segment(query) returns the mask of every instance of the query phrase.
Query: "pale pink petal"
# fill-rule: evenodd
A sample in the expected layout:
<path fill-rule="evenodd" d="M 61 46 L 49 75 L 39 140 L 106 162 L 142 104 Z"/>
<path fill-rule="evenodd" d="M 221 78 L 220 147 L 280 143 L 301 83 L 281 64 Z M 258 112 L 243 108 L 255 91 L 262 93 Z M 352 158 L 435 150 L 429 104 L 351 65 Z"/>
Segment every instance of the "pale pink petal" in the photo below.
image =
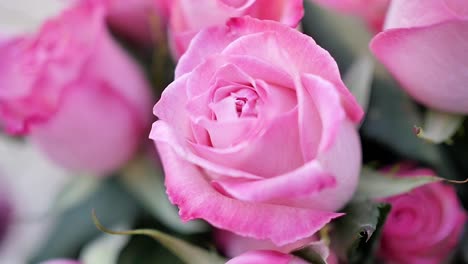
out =
<path fill-rule="evenodd" d="M 155 139 L 163 164 L 166 174 L 166 187 L 171 202 L 179 206 L 182 219 L 187 220 L 201 218 L 218 228 L 230 230 L 237 234 L 258 239 L 269 239 L 277 245 L 281 246 L 311 236 L 334 218 L 341 216 L 342 214 L 268 204 L 244 202 L 227 197 L 219 193 L 206 181 L 202 171 L 196 166 L 184 160 L 167 142 L 166 138 L 173 137 L 167 133 L 171 133 L 160 120 L 153 127 L 153 133 L 157 135 Z"/>
<path fill-rule="evenodd" d="M 135 118 L 126 102 L 110 88 L 109 84 L 100 82 L 83 82 L 79 84 L 67 87 L 61 106 L 57 111 L 47 122 L 31 127 L 31 138 L 49 157 L 58 163 L 71 169 L 88 172 L 93 172 L 104 175 L 124 164 L 129 160 L 139 145 L 139 139 L 144 131 L 144 126 Z"/>
<path fill-rule="evenodd" d="M 160 141 L 166 143 L 172 147 L 173 151 L 177 153 L 177 155 L 181 157 L 187 161 L 203 168 L 210 172 L 215 174 L 224 175 L 228 177 L 232 177 L 250 179 L 261 179 L 262 177 L 257 176 L 253 174 L 240 170 L 227 167 L 221 164 L 218 164 L 209 160 L 194 154 L 192 148 L 191 150 L 188 146 L 187 140 L 183 139 L 178 135 L 178 131 L 173 129 L 164 121 L 161 120 L 154 123 L 150 134 L 150 138 L 155 141 Z"/>
<path fill-rule="evenodd" d="M 275 251 L 263 250 L 258 250 L 256 251 L 250 251 L 234 258 L 228 261 L 226 264 L 261 264 L 265 263 L 272 264 L 307 264 L 307 262 L 297 257 Z"/>
<path fill-rule="evenodd" d="M 284 253 L 289 253 L 317 241 L 317 237 L 314 236 L 303 239 L 290 244 L 279 247 L 274 244 L 268 240 L 259 240 L 240 236 L 226 230 L 216 229 L 214 233 L 217 247 L 228 257 L 233 257 L 238 256 L 251 250 L 273 250 Z"/>
<path fill-rule="evenodd" d="M 371 50 L 401 84 L 404 89 L 414 98 L 427 106 L 444 111 L 462 113 L 468 113 L 468 91 L 466 87 L 468 80 L 468 37 L 468 20 L 455 20 L 425 27 L 389 30 L 377 35 L 371 43 Z"/>
<path fill-rule="evenodd" d="M 346 119 L 340 126 L 336 141 L 330 149 L 318 155 L 318 159 L 323 169 L 331 175 L 335 177 L 337 184 L 333 187 L 325 189 L 308 197 L 292 199 L 287 202 L 292 205 L 299 206 L 307 205 L 316 209 L 335 211 L 341 209 L 352 197 L 357 187 L 361 166 L 361 146 L 359 136 L 352 122 Z"/>
<path fill-rule="evenodd" d="M 277 116 L 282 114 L 288 112 L 297 107 L 297 97 L 294 90 L 288 87 L 283 87 L 268 83 L 263 80 L 256 80 L 255 85 L 256 90 L 260 97 L 262 104 L 260 107 L 259 118 L 263 118 L 269 120 L 273 119 Z"/>
<path fill-rule="evenodd" d="M 312 161 L 295 170 L 285 174 L 270 178 L 261 180 L 246 180 L 242 181 L 237 179 L 224 179 L 216 180 L 212 183 L 217 189 L 234 198 L 245 201 L 260 202 L 275 204 L 288 205 L 290 199 L 302 198 L 315 195 L 326 189 L 332 188 L 336 186 L 336 179 L 322 168 L 318 161 Z M 304 204 L 300 207 L 315 209 L 315 204 Z"/>
<path fill-rule="evenodd" d="M 176 131 L 185 137 L 190 138 L 191 136 L 191 129 L 190 122 L 187 111 L 185 109 L 188 100 L 186 92 L 188 75 L 178 78 L 167 87 L 163 92 L 160 99 L 154 107 L 153 112 L 159 119 L 164 120 L 169 123 L 174 127 Z"/>
<path fill-rule="evenodd" d="M 238 9 L 241 10 L 247 8 L 257 1 L 255 0 L 220 0 L 220 2 L 232 8 Z"/>
<path fill-rule="evenodd" d="M 213 148 L 229 148 L 241 143 L 253 136 L 252 134 L 256 132 L 254 130 L 258 125 L 258 121 L 253 118 L 237 118 L 239 119 L 228 121 L 218 122 L 205 119 L 200 119 L 193 121 L 198 125 L 206 130 L 210 138 Z M 198 145 L 193 147 L 197 149 Z M 240 169 L 242 169 L 240 165 Z"/>
<path fill-rule="evenodd" d="M 194 152 L 201 157 L 214 163 L 263 177 L 271 177 L 282 174 L 300 167 L 304 162 L 301 153 L 296 150 L 300 148 L 297 132 L 297 110 L 293 110 L 273 120 L 268 124 L 259 124 L 258 127 L 262 129 L 255 134 L 246 138 L 240 143 L 230 148 L 220 149 L 199 145 L 194 145 Z M 224 134 L 223 126 L 212 126 L 211 133 L 220 133 Z M 281 153 L 278 153 L 278 149 L 281 149 Z M 286 127 L 290 129 L 283 129 Z"/>
<path fill-rule="evenodd" d="M 448 7 L 444 0 L 429 0 L 419 1 L 397 0 L 392 0 L 387 15 L 386 21 L 384 27 L 385 29 L 400 28 L 424 26 L 439 23 L 449 19 L 455 18 L 456 16 L 453 10 Z"/>
<path fill-rule="evenodd" d="M 445 2 L 450 9 L 454 11 L 457 15 L 466 18 L 468 18 L 468 5 L 467 1 L 463 0 L 445 0 Z"/>
<path fill-rule="evenodd" d="M 148 80 L 144 73 L 144 69 L 129 55 L 127 51 L 123 50 L 108 32 L 103 31 L 98 42 L 92 51 L 90 58 L 81 74 L 90 78 L 94 77 L 104 80 L 109 83 L 110 87 L 125 100 L 126 100 L 137 118 L 141 119 L 141 123 L 149 123 L 151 116 L 151 110 L 153 99 L 151 92 L 151 88 Z"/>
<path fill-rule="evenodd" d="M 302 119 L 300 114 L 299 124 L 302 125 L 301 137 L 303 149 L 303 153 L 308 153 L 312 146 L 316 146 L 319 153 L 326 152 L 335 142 L 341 125 L 346 117 L 343 107 L 341 105 L 339 95 L 336 91 L 335 87 L 329 82 L 317 76 L 309 74 L 304 74 L 301 79 L 301 86 L 297 89 L 304 88 L 305 90 L 304 100 Z M 314 131 L 315 134 L 319 136 L 319 143 L 313 138 L 308 138 L 314 134 L 309 131 Z M 306 161 L 315 157 L 315 153 L 311 153 L 305 156 Z M 312 123 L 314 116 L 319 119 L 317 124 Z M 316 111 L 307 111 L 312 104 Z"/>

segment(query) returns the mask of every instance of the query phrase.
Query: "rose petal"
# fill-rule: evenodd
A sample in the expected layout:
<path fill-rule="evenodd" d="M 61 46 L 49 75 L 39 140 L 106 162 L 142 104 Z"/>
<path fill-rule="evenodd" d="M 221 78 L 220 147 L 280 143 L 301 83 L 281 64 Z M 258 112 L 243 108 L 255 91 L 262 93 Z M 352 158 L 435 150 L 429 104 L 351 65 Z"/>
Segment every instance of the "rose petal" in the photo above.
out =
<path fill-rule="evenodd" d="M 172 136 L 165 122 L 157 121 L 153 127 L 153 133 L 163 164 L 166 174 L 166 187 L 171 202 L 179 206 L 181 217 L 186 220 L 201 218 L 218 228 L 230 230 L 237 234 L 258 239 L 269 239 L 274 243 L 279 246 L 294 242 L 312 235 L 333 219 L 343 214 L 267 204 L 244 202 L 227 197 L 214 190 L 205 179 L 200 169 L 184 160 L 177 152 L 179 152 L 167 143 Z"/>
<path fill-rule="evenodd" d="M 214 231 L 215 241 L 217 246 L 225 255 L 229 257 L 233 257 L 238 256 L 250 250 L 273 250 L 284 253 L 289 253 L 293 251 L 315 242 L 317 244 L 318 240 L 316 236 L 309 237 L 305 239 L 300 240 L 294 243 L 285 245 L 281 247 L 274 245 L 271 241 L 267 240 L 261 240 L 244 237 L 235 234 L 225 230 L 217 229 Z"/>
<path fill-rule="evenodd" d="M 468 81 L 468 20 L 454 20 L 426 27 L 389 30 L 379 34 L 371 41 L 371 50 L 396 78 L 410 95 L 427 106 L 444 111 L 460 113 L 468 113 L 468 92 L 466 88 Z"/>
<path fill-rule="evenodd" d="M 297 257 L 275 251 L 263 250 L 258 250 L 256 251 L 250 251 L 234 258 L 228 261 L 226 264 L 255 264 L 259 263 L 280 264 L 308 264 L 305 261 Z"/>
<path fill-rule="evenodd" d="M 185 110 L 185 106 L 188 100 L 186 92 L 187 82 L 189 76 L 187 75 L 182 77 L 178 78 L 167 87 L 163 92 L 160 99 L 154 107 L 153 112 L 158 118 L 170 123 L 173 128 L 185 137 L 190 138 L 192 132 L 188 116 L 188 112 Z"/>
<path fill-rule="evenodd" d="M 455 14 L 447 5 L 444 0 L 409 1 L 405 0 L 392 0 L 390 7 L 388 11 L 384 29 L 400 28 L 424 26 L 439 23 L 449 19 L 455 18 Z"/>
<path fill-rule="evenodd" d="M 213 146 L 208 146 L 206 147 L 221 148 L 229 148 L 241 143 L 247 139 L 252 136 L 254 128 L 257 127 L 258 123 L 256 119 L 252 118 L 245 118 L 228 121 L 220 122 L 208 120 L 203 118 L 194 121 L 194 123 L 204 128 L 208 133 Z M 194 145 L 194 148 L 197 149 L 198 147 Z"/>
<path fill-rule="evenodd" d="M 341 105 L 339 96 L 333 84 L 317 76 L 309 74 L 304 74 L 301 79 L 302 85 L 307 94 L 303 96 L 307 99 L 303 105 L 304 109 L 302 113 L 302 120 L 300 114 L 301 135 L 303 153 L 306 153 L 305 158 L 306 160 L 310 160 L 315 157 L 315 153 L 307 152 L 312 150 L 311 146 L 318 146 L 318 153 L 326 152 L 335 142 L 340 126 L 346 118 L 345 113 Z M 310 123 L 314 119 L 313 115 L 316 115 L 320 120 L 320 125 Z M 314 106 L 316 111 L 306 111 L 310 105 Z M 320 142 L 317 142 L 312 136 L 318 134 Z M 314 130 L 314 133 L 309 132 Z M 321 129 L 321 131 L 316 130 Z"/>
<path fill-rule="evenodd" d="M 98 175 L 105 175 L 123 164 L 131 158 L 138 146 L 139 138 L 144 127 L 135 117 L 129 109 L 129 104 L 106 83 L 98 82 L 83 82 L 66 88 L 61 106 L 53 116 L 44 123 L 31 127 L 31 138 L 50 158 L 62 165 L 79 171 L 94 172 Z M 114 134 L 109 128 L 118 132 Z"/>
<path fill-rule="evenodd" d="M 192 163 L 214 173 L 231 177 L 250 179 L 261 179 L 261 177 L 255 175 L 241 170 L 233 169 L 229 167 L 226 167 L 221 164 L 213 163 L 213 162 L 193 154 L 191 150 L 187 148 L 187 144 L 186 140 L 182 139 L 175 134 L 178 132 L 171 128 L 165 121 L 159 120 L 154 123 L 150 134 L 150 138 L 156 141 L 160 141 L 166 143 L 171 146 L 174 152 L 176 152 L 178 156 L 184 159 L 188 162 Z"/>
<path fill-rule="evenodd" d="M 266 202 L 274 204 L 289 205 L 288 202 L 291 199 L 301 198 L 314 195 L 325 189 L 335 187 L 336 183 L 335 177 L 324 170 L 318 161 L 312 161 L 307 163 L 303 166 L 289 173 L 271 178 L 259 180 L 249 180 L 241 181 L 237 179 L 220 179 L 212 182 L 213 186 L 230 196 L 243 201 L 262 202 Z M 310 208 L 314 209 L 314 204 L 303 204 L 303 208 Z"/>
<path fill-rule="evenodd" d="M 214 163 L 238 170 L 244 171 L 250 174 L 257 175 L 264 177 L 273 177 L 295 169 L 301 166 L 304 162 L 302 154 L 297 151 L 299 148 L 299 138 L 297 134 L 297 111 L 296 109 L 274 119 L 268 124 L 260 124 L 256 127 L 262 127 L 262 131 L 256 131 L 257 134 L 246 138 L 242 143 L 236 145 L 231 148 L 220 149 L 199 145 L 193 145 L 195 152 L 201 157 Z M 219 126 L 213 125 L 211 134 L 216 133 L 223 135 L 225 131 L 223 126 Z M 290 129 L 283 129 L 286 127 Z"/>

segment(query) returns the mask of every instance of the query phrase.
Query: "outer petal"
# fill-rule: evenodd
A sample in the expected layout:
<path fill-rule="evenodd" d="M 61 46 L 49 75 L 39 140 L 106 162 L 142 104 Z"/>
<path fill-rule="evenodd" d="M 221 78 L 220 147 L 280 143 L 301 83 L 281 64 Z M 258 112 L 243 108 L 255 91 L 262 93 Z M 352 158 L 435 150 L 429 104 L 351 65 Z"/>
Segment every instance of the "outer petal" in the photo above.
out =
<path fill-rule="evenodd" d="M 383 63 L 402 85 L 405 90 L 414 98 L 427 106 L 444 111 L 468 114 L 468 90 L 466 85 L 468 81 L 468 20 L 454 20 L 426 27 L 390 30 L 379 34 L 374 38 L 370 45 L 373 52 L 378 58 Z"/>
<path fill-rule="evenodd" d="M 216 227 L 229 230 L 237 234 L 258 239 L 269 239 L 277 245 L 281 246 L 311 236 L 334 218 L 339 217 L 341 214 L 267 204 L 244 202 L 227 197 L 214 190 L 205 179 L 202 170 L 178 156 L 170 146 L 162 140 L 156 138 L 156 144 L 161 157 L 166 174 L 166 186 L 170 200 L 180 208 L 180 214 L 183 219 L 188 220 L 198 218 L 204 219 Z M 164 122 L 159 122 L 152 126 L 161 139 L 171 131 L 164 128 Z"/>
<path fill-rule="evenodd" d="M 348 120 L 341 124 L 340 128 L 337 135 L 337 140 L 329 150 L 319 155 L 318 159 L 323 169 L 335 177 L 337 183 L 334 187 L 323 189 L 322 191 L 308 197 L 292 199 L 288 202 L 291 206 L 306 207 L 313 208 L 319 210 L 325 210 L 336 211 L 343 207 L 352 197 L 356 189 L 360 173 L 361 163 L 361 149 L 359 136 L 352 122 Z"/>
<path fill-rule="evenodd" d="M 397 0 L 393 0 L 388 11 L 384 29 L 400 28 L 424 26 L 439 23 L 449 19 L 453 19 L 457 16 L 451 8 L 447 5 L 445 0 L 431 0 L 417 1 Z"/>
<path fill-rule="evenodd" d="M 188 117 L 188 113 L 185 108 L 187 104 L 188 100 L 187 93 L 187 80 L 190 75 L 186 75 L 177 79 L 168 86 L 163 92 L 160 99 L 156 104 L 153 109 L 153 114 L 160 119 L 165 121 L 171 124 L 180 135 L 186 138 L 191 139 L 191 128 L 190 121 Z"/>
<path fill-rule="evenodd" d="M 320 192 L 325 189 L 335 187 L 336 183 L 336 179 L 331 175 L 325 171 L 317 161 L 312 161 L 297 169 L 289 173 L 262 180 L 257 180 L 241 181 L 234 179 L 226 179 L 213 182 L 215 187 L 228 195 L 240 200 L 255 202 L 265 202 L 276 204 L 288 205 L 287 200 L 312 196 Z M 315 209 L 314 204 L 310 204 L 303 207 Z"/>
<path fill-rule="evenodd" d="M 108 82 L 111 88 L 115 90 L 116 94 L 119 94 L 123 100 L 127 101 L 128 105 L 136 118 L 140 120 L 142 124 L 146 125 L 149 121 L 151 116 L 151 109 L 152 101 L 151 88 L 142 68 L 137 63 L 133 58 L 129 56 L 125 50 L 124 51 L 107 31 L 103 31 L 96 39 L 96 44 L 90 57 L 91 58 L 84 67 L 84 71 L 81 72 L 82 75 L 90 76 L 87 78 L 97 78 Z"/>
<path fill-rule="evenodd" d="M 317 237 L 313 236 L 281 247 L 274 245 L 271 241 L 267 240 L 259 240 L 240 236 L 228 231 L 217 229 L 214 232 L 217 247 L 228 257 L 235 257 L 252 250 L 273 250 L 284 253 L 289 253 L 317 241 Z"/>
<path fill-rule="evenodd" d="M 275 264 L 308 264 L 305 261 L 291 255 L 281 253 L 274 251 L 264 251 L 258 250 L 260 251 L 250 251 L 242 255 L 232 259 L 225 264 L 260 264 L 264 263 Z"/>
<path fill-rule="evenodd" d="M 345 120 L 346 116 L 341 104 L 339 95 L 336 91 L 336 88 L 329 82 L 317 76 L 309 74 L 306 74 L 301 77 L 300 83 L 296 84 L 300 110 L 299 115 L 299 121 L 302 151 L 306 162 L 316 157 L 316 153 L 321 153 L 327 151 L 335 142 L 341 123 Z"/>
<path fill-rule="evenodd" d="M 287 71 L 293 76 L 297 76 L 301 73 L 309 73 L 317 75 L 334 84 L 340 94 L 347 113 L 351 120 L 358 122 L 363 117 L 363 110 L 357 103 L 352 95 L 342 82 L 340 76 L 336 63 L 329 53 L 320 47 L 309 37 L 295 30 L 273 21 L 261 21 L 247 17 L 242 18 L 233 18 L 228 23 L 229 35 L 237 35 L 239 39 L 231 43 L 223 50 L 223 54 L 228 55 L 235 55 L 252 56 L 282 68 L 287 64 Z M 194 47 L 196 40 L 200 41 L 202 39 L 198 38 L 194 40 Z M 256 43 L 264 43 L 261 46 Z"/>
<path fill-rule="evenodd" d="M 110 89 L 107 83 L 91 82 L 87 81 L 67 88 L 61 107 L 48 121 L 31 128 L 31 137 L 48 156 L 59 163 L 70 168 L 104 174 L 116 169 L 130 158 L 138 146 L 140 136 L 144 130 L 144 126 L 135 118 L 126 102 L 117 94 Z"/>

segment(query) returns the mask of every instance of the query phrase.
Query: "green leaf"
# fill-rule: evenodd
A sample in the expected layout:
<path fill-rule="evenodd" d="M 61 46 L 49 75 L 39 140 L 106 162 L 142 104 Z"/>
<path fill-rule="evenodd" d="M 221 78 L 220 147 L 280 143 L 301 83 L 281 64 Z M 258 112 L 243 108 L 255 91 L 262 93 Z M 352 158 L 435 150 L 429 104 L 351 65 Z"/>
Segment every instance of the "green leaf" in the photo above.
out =
<path fill-rule="evenodd" d="M 89 217 L 89 213 L 94 208 L 103 214 L 103 220 L 112 225 L 120 223 L 125 223 L 132 222 L 140 208 L 137 202 L 118 183 L 115 178 L 111 177 L 103 181 L 95 192 L 86 199 L 62 212 L 57 216 L 57 220 L 54 224 L 52 229 L 48 237 L 31 261 L 32 263 L 36 263 L 50 259 L 57 258 L 71 258 L 75 257 L 82 246 L 100 234 Z"/>
<path fill-rule="evenodd" d="M 358 188 L 353 199 L 356 200 L 363 200 L 384 198 L 408 192 L 415 188 L 422 186 L 426 184 L 443 180 L 442 178 L 431 175 L 423 175 L 411 177 L 396 177 L 392 172 L 387 173 L 371 169 L 367 167 L 364 167 L 361 172 Z"/>
<path fill-rule="evenodd" d="M 120 179 L 129 192 L 133 194 L 142 204 L 148 212 L 166 226 L 177 232 L 184 234 L 190 234 L 204 232 L 208 230 L 208 225 L 199 220 L 191 221 L 186 223 L 181 220 L 178 214 L 177 208 L 171 204 L 167 197 L 163 180 L 163 173 L 160 167 L 156 167 L 154 160 L 144 157 L 135 160 L 122 170 L 122 176 Z"/>
<path fill-rule="evenodd" d="M 103 232 L 110 234 L 119 235 L 143 235 L 151 237 L 163 245 L 177 256 L 187 264 L 220 264 L 225 263 L 226 260 L 215 254 L 207 251 L 203 249 L 192 245 L 180 239 L 176 238 L 164 233 L 157 230 L 147 229 L 141 229 L 125 231 L 113 231 L 108 229 L 102 225 L 99 221 L 96 216 L 95 211 L 93 211 L 93 220 L 97 228 Z"/>
<path fill-rule="evenodd" d="M 467 183 L 468 179 L 461 181 L 453 180 L 449 180 L 432 175 L 417 175 L 410 177 L 399 177 L 394 174 L 394 172 L 384 172 L 365 167 L 364 167 L 361 172 L 358 188 L 352 200 L 360 201 L 363 200 L 371 200 L 389 197 L 409 192 L 414 189 L 423 185 L 435 182 L 444 181 L 451 183 L 460 184 Z"/>
<path fill-rule="evenodd" d="M 423 127 L 415 127 L 417 136 L 430 142 L 435 144 L 439 144 L 444 142 L 448 142 L 462 124 L 465 116 L 455 114 L 442 112 L 434 110 L 428 110 L 426 114 Z"/>
<path fill-rule="evenodd" d="M 374 64 L 369 54 L 365 52 L 365 54 L 361 56 L 353 63 L 344 76 L 343 79 L 346 85 L 351 92 L 355 97 L 357 101 L 366 113 L 368 106 L 369 102 L 374 71 Z"/>
<path fill-rule="evenodd" d="M 332 247 L 341 259 L 349 260 L 349 263 L 369 263 L 372 259 L 373 254 L 377 247 L 377 243 L 381 229 L 390 210 L 391 205 L 383 203 L 375 203 L 368 201 L 362 202 L 354 202 L 348 205 L 344 210 L 346 215 L 333 222 L 333 226 L 330 234 L 331 238 Z"/>
<path fill-rule="evenodd" d="M 361 134 L 365 140 L 371 140 L 386 147 L 385 151 L 390 150 L 396 154 L 403 156 L 403 158 L 422 162 L 427 164 L 431 164 L 437 171 L 439 175 L 445 178 L 454 178 L 458 175 L 455 170 L 453 162 L 445 153 L 441 145 L 431 144 L 422 140 L 417 140 L 413 132 L 414 124 L 422 124 L 422 116 L 417 106 L 397 85 L 394 81 L 387 79 L 378 78 L 374 79 L 369 109 L 364 122 L 361 128 Z M 389 153 L 385 153 L 382 159 L 389 155 Z"/>
<path fill-rule="evenodd" d="M 117 264 L 119 256 L 122 249 L 127 243 L 130 237 L 124 236 L 112 236 L 107 234 L 103 234 L 96 239 L 85 246 L 82 251 L 80 255 L 80 262 L 88 264 Z M 124 228 L 129 225 L 119 225 L 115 228 Z"/>

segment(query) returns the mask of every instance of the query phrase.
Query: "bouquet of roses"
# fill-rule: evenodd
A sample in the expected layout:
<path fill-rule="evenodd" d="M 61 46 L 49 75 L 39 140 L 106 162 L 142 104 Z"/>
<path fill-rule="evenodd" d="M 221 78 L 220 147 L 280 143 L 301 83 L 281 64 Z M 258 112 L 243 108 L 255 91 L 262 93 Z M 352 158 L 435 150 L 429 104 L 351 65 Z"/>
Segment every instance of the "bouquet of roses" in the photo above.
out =
<path fill-rule="evenodd" d="M 77 0 L 64 2 L 61 9 L 30 30 L 17 33 L 0 32 L 0 127 L 5 134 L 0 138 L 12 147 L 32 147 L 62 170 L 65 184 L 52 188 L 47 176 L 35 182 L 20 176 L 18 170 L 7 170 L 10 150 L 3 152 L 0 179 L 0 263 L 97 264 L 130 263 L 251 264 L 360 263 L 468 263 L 467 205 L 468 141 L 464 116 L 468 114 L 468 0 L 455 0 L 165 0 Z M 23 208 L 24 199 L 34 209 L 36 197 L 51 195 L 39 216 Z M 45 222 L 49 225 L 39 233 L 23 230 Z M 25 250 L 17 239 L 36 241 Z M 32 166 L 27 159 L 20 167 Z"/>

